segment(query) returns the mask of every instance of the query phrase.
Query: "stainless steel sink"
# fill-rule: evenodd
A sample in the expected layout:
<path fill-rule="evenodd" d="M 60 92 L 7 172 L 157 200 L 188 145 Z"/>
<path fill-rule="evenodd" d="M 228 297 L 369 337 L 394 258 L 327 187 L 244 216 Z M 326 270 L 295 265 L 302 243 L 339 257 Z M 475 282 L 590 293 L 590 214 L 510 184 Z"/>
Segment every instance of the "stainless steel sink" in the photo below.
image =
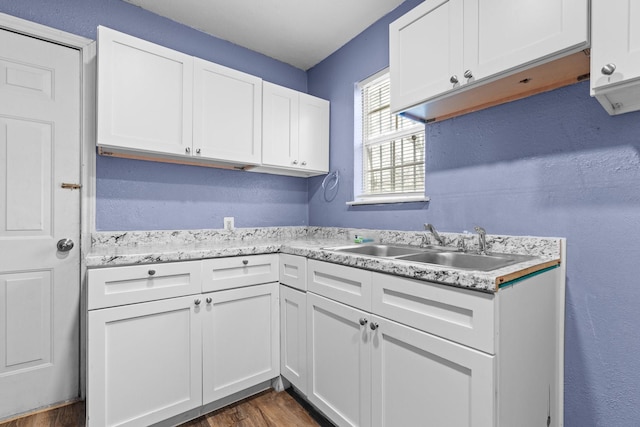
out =
<path fill-rule="evenodd" d="M 503 254 L 494 253 L 486 255 L 458 252 L 453 248 L 437 246 L 420 247 L 401 245 L 375 244 L 358 244 L 354 245 L 328 248 L 322 248 L 327 250 L 376 257 L 389 258 L 411 262 L 431 264 L 467 270 L 489 271 L 536 258 L 528 255 Z"/>
<path fill-rule="evenodd" d="M 482 255 L 458 252 L 423 252 L 404 256 L 396 257 L 400 260 L 440 265 L 459 269 L 483 271 L 489 271 L 532 259 L 536 257 L 523 255 L 503 254 L 494 254 Z"/>
<path fill-rule="evenodd" d="M 379 244 L 357 244 L 357 245 L 329 248 L 324 248 L 324 249 L 333 251 L 380 257 L 395 257 L 410 254 L 418 254 L 423 252 L 420 248 L 408 246 Z"/>

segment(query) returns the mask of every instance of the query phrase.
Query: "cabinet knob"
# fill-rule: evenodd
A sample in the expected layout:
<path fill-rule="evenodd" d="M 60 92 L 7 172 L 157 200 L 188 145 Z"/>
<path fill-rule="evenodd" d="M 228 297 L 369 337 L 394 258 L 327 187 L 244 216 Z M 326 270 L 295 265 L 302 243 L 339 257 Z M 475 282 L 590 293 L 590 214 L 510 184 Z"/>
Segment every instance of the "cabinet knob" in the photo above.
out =
<path fill-rule="evenodd" d="M 206 303 L 209 304 L 213 303 L 212 302 L 212 298 L 211 297 L 207 297 L 206 299 Z"/>
<path fill-rule="evenodd" d="M 156 273 L 156 271 L 152 269 L 148 270 L 148 275 L 151 276 L 155 275 Z"/>
<path fill-rule="evenodd" d="M 243 261 L 242 259 L 242 263 L 245 265 L 248 265 L 249 261 L 250 260 L 245 259 Z"/>
<path fill-rule="evenodd" d="M 450 82 L 453 84 L 457 84 L 459 81 L 457 76 L 456 75 L 452 75 L 450 78 Z"/>
<path fill-rule="evenodd" d="M 375 330 L 378 329 L 379 325 L 377 323 L 373 322 L 369 324 L 371 325 L 370 326 L 371 330 Z"/>
<path fill-rule="evenodd" d="M 613 63 L 609 63 L 602 67 L 601 72 L 604 75 L 612 75 L 616 69 L 616 65 Z"/>
<path fill-rule="evenodd" d="M 359 321 L 360 325 L 363 326 L 367 324 L 368 322 L 369 321 L 365 318 L 360 318 Z"/>
<path fill-rule="evenodd" d="M 186 147 L 185 150 L 185 151 L 188 155 L 191 151 L 191 148 L 190 147 Z"/>
<path fill-rule="evenodd" d="M 298 161 L 297 160 L 293 160 L 292 163 L 293 165 L 297 165 L 298 163 Z"/>
<path fill-rule="evenodd" d="M 200 154 L 201 153 L 201 149 L 199 148 L 197 148 L 196 151 L 197 154 Z"/>
<path fill-rule="evenodd" d="M 197 306 L 199 306 L 201 302 L 202 301 L 198 298 L 194 300 L 194 304 Z"/>
<path fill-rule="evenodd" d="M 464 77 L 468 79 L 472 78 L 473 76 L 473 74 L 471 70 L 466 70 L 464 73 Z"/>
<path fill-rule="evenodd" d="M 307 165 L 307 162 L 306 161 L 302 161 L 301 165 L 303 166 Z"/>

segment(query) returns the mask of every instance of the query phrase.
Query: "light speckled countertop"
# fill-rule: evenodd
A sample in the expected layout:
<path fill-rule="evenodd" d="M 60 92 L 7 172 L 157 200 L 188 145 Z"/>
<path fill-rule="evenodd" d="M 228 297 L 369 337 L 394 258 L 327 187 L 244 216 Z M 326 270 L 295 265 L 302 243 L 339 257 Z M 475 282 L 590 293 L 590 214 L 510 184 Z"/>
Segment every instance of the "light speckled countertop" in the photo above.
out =
<path fill-rule="evenodd" d="M 557 238 L 487 235 L 488 252 L 528 255 L 532 255 L 538 258 L 487 272 L 457 269 L 444 266 L 330 251 L 322 248 L 350 245 L 355 234 L 373 239 L 377 242 L 409 245 L 434 244 L 431 236 L 421 232 L 386 231 L 320 227 L 266 227 L 241 229 L 231 231 L 217 230 L 102 232 L 93 234 L 91 251 L 85 257 L 85 264 L 90 268 L 117 266 L 272 253 L 284 253 L 422 280 L 429 281 L 487 292 L 496 292 L 500 285 L 540 270 L 558 265 L 560 261 L 562 240 Z M 450 233 L 441 233 L 447 246 L 456 247 L 463 238 L 469 251 L 477 250 L 477 237 L 473 235 Z"/>

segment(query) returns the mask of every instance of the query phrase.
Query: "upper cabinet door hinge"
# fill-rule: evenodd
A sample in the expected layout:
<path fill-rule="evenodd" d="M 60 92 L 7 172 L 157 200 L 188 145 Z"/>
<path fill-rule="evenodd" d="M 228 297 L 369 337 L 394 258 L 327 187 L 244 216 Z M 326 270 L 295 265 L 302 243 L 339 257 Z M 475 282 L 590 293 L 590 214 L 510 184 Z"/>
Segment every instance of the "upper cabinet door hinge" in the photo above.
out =
<path fill-rule="evenodd" d="M 61 188 L 66 189 L 79 189 L 83 186 L 81 184 L 67 183 L 62 183 L 61 186 Z"/>

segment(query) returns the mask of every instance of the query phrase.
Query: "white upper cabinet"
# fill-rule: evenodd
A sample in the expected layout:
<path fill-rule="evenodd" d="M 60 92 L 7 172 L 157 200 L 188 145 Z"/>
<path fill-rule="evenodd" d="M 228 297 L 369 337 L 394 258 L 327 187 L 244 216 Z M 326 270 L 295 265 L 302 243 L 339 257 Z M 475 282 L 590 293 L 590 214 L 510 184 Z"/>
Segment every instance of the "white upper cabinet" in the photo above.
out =
<path fill-rule="evenodd" d="M 179 52 L 103 27 L 98 27 L 99 54 L 98 63 L 98 144 L 102 146 L 123 148 L 143 152 L 181 155 L 192 146 L 192 106 L 193 58 Z"/>
<path fill-rule="evenodd" d="M 98 144 L 104 154 L 200 164 L 214 164 L 230 167 L 240 167 L 259 164 L 261 159 L 262 80 L 257 77 L 175 51 L 104 27 L 99 27 L 98 104 Z"/>
<path fill-rule="evenodd" d="M 592 38 L 591 61 L 591 95 L 595 97 L 611 115 L 640 110 L 640 0 L 620 0 L 616 1 L 592 0 Z"/>
<path fill-rule="evenodd" d="M 492 0 L 427 0 L 390 24 L 390 62 L 392 93 L 391 103 L 393 112 L 399 112 L 429 101 L 489 82 L 580 50 L 588 46 L 589 35 L 588 18 L 588 0 L 542 0 L 533 2 Z M 459 103 L 432 113 L 437 114 L 451 113 L 451 109 L 464 110 L 464 103 Z M 431 119 L 430 112 L 425 110 L 413 115 L 425 119 Z M 561 73 L 556 73 L 558 79 L 562 77 Z"/>
<path fill-rule="evenodd" d="M 244 163 L 260 164 L 261 159 L 262 80 L 254 76 L 200 59 L 195 58 L 194 68 L 193 155 L 203 158 Z"/>
<path fill-rule="evenodd" d="M 299 176 L 309 176 L 322 174 L 328 172 L 329 154 L 329 102 L 325 100 L 303 93 L 267 82 L 263 82 L 263 129 L 262 138 L 263 142 L 262 163 L 263 167 L 252 171 L 274 173 Z"/>

